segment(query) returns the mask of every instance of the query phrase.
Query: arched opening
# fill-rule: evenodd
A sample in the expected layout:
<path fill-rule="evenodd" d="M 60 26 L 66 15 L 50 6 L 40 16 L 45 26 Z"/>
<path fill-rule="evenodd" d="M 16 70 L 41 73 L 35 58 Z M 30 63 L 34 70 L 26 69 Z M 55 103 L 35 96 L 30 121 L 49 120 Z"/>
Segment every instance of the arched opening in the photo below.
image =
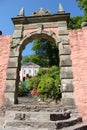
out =
<path fill-rule="evenodd" d="M 62 100 L 61 100 L 63 105 L 67 105 L 71 106 L 75 105 L 74 101 L 73 90 L 73 77 L 72 68 L 71 54 L 69 42 L 67 26 L 67 23 L 69 19 L 69 13 L 65 13 L 65 12 L 54 14 L 46 15 L 41 12 L 40 11 L 41 15 L 39 15 L 37 11 L 36 15 L 37 13 L 37 16 L 31 16 L 25 17 L 22 9 L 22 15 L 17 16 L 19 17 L 12 18 L 13 23 L 15 28 L 14 29 L 13 38 L 11 44 L 11 49 L 10 53 L 8 66 L 7 71 L 6 80 L 5 95 L 5 99 L 4 101 L 5 105 L 9 105 L 17 103 L 17 90 L 19 83 L 19 78 L 20 80 L 19 74 L 21 67 L 21 54 L 26 45 L 36 39 L 46 39 L 56 44 L 56 45 L 59 49 L 60 68 L 61 87 L 62 89 Z M 20 17 L 21 16 L 23 17 Z"/>
<path fill-rule="evenodd" d="M 21 41 L 20 46 L 19 53 L 20 51 L 19 62 L 19 67 L 22 72 L 22 79 L 21 83 L 19 80 L 19 84 L 17 87 L 18 93 L 17 97 L 18 99 L 18 103 L 25 104 L 25 103 L 30 104 L 36 105 L 41 102 L 40 101 L 45 99 L 45 104 L 47 99 L 48 100 L 52 101 L 52 98 L 57 104 L 57 99 L 58 101 L 61 97 L 61 95 L 59 91 L 60 87 L 60 81 L 59 64 L 59 50 L 56 41 L 53 37 L 48 35 L 48 34 L 43 33 L 41 34 L 37 34 L 36 32 L 36 34 L 29 36 L 31 37 L 27 36 Z M 34 46 L 32 47 L 35 47 L 37 45 L 41 47 L 39 51 L 37 49 L 35 52 L 36 55 L 38 55 L 38 59 L 37 59 L 33 61 L 31 57 L 29 57 L 30 59 L 29 63 L 28 63 L 23 66 L 21 65 L 22 53 L 24 49 L 29 44 L 33 44 L 33 43 L 30 43 L 34 40 Z M 37 71 L 34 67 L 38 67 L 39 65 L 38 72 L 35 75 L 35 71 Z M 30 65 L 32 69 L 28 68 Z M 20 97 L 20 91 L 22 91 L 21 95 Z M 36 100 L 39 99 L 39 102 Z M 44 49 L 43 51 L 43 47 L 44 45 Z M 56 53 L 55 55 L 53 54 Z M 35 59 L 35 57 L 33 58 Z M 49 94 L 48 92 L 49 90 Z M 43 56 L 44 55 L 46 56 Z M 19 72 L 20 74 L 20 71 Z"/>

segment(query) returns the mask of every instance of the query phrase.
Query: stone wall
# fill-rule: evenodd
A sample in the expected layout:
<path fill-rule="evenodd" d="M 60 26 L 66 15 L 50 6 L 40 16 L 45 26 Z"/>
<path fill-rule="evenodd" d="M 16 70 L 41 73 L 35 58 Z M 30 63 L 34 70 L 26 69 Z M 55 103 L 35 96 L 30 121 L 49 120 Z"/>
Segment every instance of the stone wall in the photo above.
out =
<path fill-rule="evenodd" d="M 12 36 L 0 36 L 0 107 L 1 107 L 3 103 L 4 91 L 5 82 L 6 80 L 5 81 L 6 77 L 6 72 L 8 61 L 10 49 L 10 42 L 12 38 Z"/>
<path fill-rule="evenodd" d="M 78 110 L 80 114 L 83 118 L 84 121 L 87 121 L 87 27 L 84 27 L 84 28 L 76 30 L 69 31 L 69 36 L 70 42 L 71 52 L 72 66 L 73 76 L 74 92 L 75 100 Z"/>

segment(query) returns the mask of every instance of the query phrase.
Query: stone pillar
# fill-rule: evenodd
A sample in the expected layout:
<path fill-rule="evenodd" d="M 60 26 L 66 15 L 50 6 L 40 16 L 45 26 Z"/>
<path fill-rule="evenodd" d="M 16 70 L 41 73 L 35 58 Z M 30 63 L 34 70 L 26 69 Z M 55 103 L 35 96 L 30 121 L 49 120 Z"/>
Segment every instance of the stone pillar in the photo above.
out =
<path fill-rule="evenodd" d="M 19 76 L 20 66 L 20 61 L 19 63 L 20 58 L 20 54 L 19 49 L 20 43 L 22 36 L 22 32 L 23 28 L 22 25 L 20 25 L 16 27 L 15 28 L 13 35 L 13 38 L 11 44 L 10 54 L 9 58 L 7 71 L 6 75 L 6 79 L 5 94 L 5 105 L 9 105 L 13 104 L 18 103 L 17 96 L 17 90 L 20 78 Z"/>
<path fill-rule="evenodd" d="M 60 65 L 60 75 L 61 79 L 62 95 L 62 102 L 65 107 L 65 105 L 68 106 L 73 106 L 75 105 L 73 93 L 73 81 L 72 83 L 73 77 L 72 70 L 71 66 L 72 68 L 72 63 L 70 55 L 71 55 L 71 53 L 69 45 L 68 34 L 67 25 L 66 21 L 62 21 L 58 23 L 59 39 L 60 39 L 59 48 Z"/>

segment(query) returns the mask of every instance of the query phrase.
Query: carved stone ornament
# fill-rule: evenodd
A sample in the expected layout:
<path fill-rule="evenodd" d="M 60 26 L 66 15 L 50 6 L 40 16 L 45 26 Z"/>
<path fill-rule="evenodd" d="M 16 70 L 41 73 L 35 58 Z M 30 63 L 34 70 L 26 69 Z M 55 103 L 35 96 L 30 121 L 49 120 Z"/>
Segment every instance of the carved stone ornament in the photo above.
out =
<path fill-rule="evenodd" d="M 47 10 L 45 10 L 42 8 L 41 8 L 36 12 L 34 12 L 30 15 L 33 16 L 40 16 L 47 15 L 51 15 L 51 12 Z"/>
<path fill-rule="evenodd" d="M 20 16 L 24 16 L 25 15 L 24 10 L 24 8 L 22 8 L 17 16 L 19 17 Z"/>
<path fill-rule="evenodd" d="M 11 48 L 17 48 L 15 47 L 19 46 L 20 41 L 21 40 L 17 39 L 11 42 Z"/>

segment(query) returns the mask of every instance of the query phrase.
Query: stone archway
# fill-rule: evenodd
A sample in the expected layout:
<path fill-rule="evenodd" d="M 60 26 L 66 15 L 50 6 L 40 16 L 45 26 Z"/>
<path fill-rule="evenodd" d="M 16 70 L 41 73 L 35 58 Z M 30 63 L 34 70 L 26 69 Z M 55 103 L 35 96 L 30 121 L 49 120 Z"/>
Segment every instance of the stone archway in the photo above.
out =
<path fill-rule="evenodd" d="M 73 78 L 72 71 L 71 66 L 72 68 L 72 64 L 70 56 L 70 49 L 69 44 L 67 27 L 67 23 L 69 19 L 69 14 L 61 11 L 61 10 L 56 14 L 51 14 L 43 9 L 39 9 L 39 11 L 38 11 L 31 16 L 27 17 L 24 16 L 24 10 L 22 9 L 19 14 L 16 18 L 12 18 L 12 20 L 14 24 L 14 29 L 13 38 L 11 44 L 11 48 L 10 53 L 8 66 L 7 71 L 7 75 L 5 91 L 5 104 L 7 103 L 12 104 L 17 103 L 17 87 L 19 83 L 19 74 L 20 68 L 21 52 L 28 42 L 31 42 L 33 39 L 38 38 L 44 38 L 52 41 L 55 42 L 59 50 L 60 66 L 61 88 L 62 86 L 62 103 L 65 105 L 74 105 L 73 88 L 72 80 Z"/>

